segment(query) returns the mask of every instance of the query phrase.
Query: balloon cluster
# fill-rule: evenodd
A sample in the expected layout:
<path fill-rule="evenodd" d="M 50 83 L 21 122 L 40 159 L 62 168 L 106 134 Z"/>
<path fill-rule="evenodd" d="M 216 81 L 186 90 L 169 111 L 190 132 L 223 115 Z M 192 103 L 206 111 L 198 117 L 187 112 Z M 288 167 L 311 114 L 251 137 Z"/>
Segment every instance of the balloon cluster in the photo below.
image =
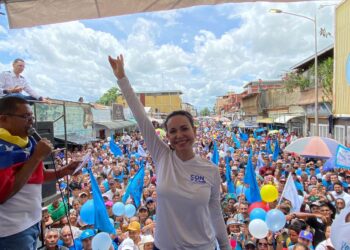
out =
<path fill-rule="evenodd" d="M 80 213 L 80 217 L 83 222 L 89 225 L 93 225 L 95 221 L 95 209 L 93 200 L 87 200 L 81 208 Z M 119 216 L 124 216 L 124 215 L 129 218 L 133 217 L 136 213 L 136 209 L 134 205 L 130 204 L 125 205 L 121 202 L 118 202 L 113 205 L 112 210 L 114 215 Z"/>
<path fill-rule="evenodd" d="M 136 212 L 136 209 L 134 205 L 130 204 L 125 205 L 121 202 L 118 202 L 114 204 L 112 208 L 113 214 L 117 216 L 121 216 L 125 215 L 126 217 L 130 218 L 134 216 Z"/>
<path fill-rule="evenodd" d="M 268 234 L 269 230 L 273 232 L 276 232 L 280 230 L 284 227 L 286 222 L 286 218 L 284 214 L 278 209 L 270 209 L 268 205 L 269 202 L 273 202 L 277 200 L 278 196 L 278 192 L 277 188 L 273 185 L 264 185 L 260 191 L 261 197 L 263 201 L 259 202 L 252 203 L 249 208 L 248 211 L 250 218 L 250 222 L 248 227 L 249 231 L 254 238 L 260 239 L 265 238 Z"/>

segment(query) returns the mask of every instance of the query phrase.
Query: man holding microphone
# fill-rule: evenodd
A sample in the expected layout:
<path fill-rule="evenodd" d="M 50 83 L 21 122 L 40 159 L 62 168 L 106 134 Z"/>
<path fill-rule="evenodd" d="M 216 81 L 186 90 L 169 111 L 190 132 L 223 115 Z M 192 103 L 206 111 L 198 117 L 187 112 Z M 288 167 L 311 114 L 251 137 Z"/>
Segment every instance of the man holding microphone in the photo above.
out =
<path fill-rule="evenodd" d="M 0 249 L 6 250 L 15 249 L 25 249 L 32 250 L 36 249 L 36 240 L 40 230 L 42 193 L 41 195 L 42 182 L 51 181 L 67 175 L 71 175 L 78 166 L 80 162 L 75 161 L 57 170 L 57 174 L 53 169 L 49 170 L 44 168 L 43 161 L 52 151 L 53 146 L 48 140 L 44 138 L 37 141 L 28 134 L 33 124 L 33 114 L 28 101 L 19 97 L 10 96 L 0 99 L 0 225 Z"/>

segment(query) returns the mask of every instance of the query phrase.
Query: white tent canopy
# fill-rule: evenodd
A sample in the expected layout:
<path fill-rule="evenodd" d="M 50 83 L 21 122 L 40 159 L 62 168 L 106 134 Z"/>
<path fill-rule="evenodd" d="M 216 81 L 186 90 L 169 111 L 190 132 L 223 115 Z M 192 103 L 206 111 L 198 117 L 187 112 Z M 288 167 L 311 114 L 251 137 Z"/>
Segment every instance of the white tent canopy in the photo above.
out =
<path fill-rule="evenodd" d="M 225 3 L 242 2 L 260 2 L 263 0 L 4 0 L 0 2 L 5 2 L 10 28 L 19 28 L 56 23 L 85 19 L 89 19 L 129 14 L 133 13 L 157 11 L 184 8 L 199 5 L 212 5 Z M 265 2 L 295 2 L 302 1 L 304 0 L 265 0 Z"/>

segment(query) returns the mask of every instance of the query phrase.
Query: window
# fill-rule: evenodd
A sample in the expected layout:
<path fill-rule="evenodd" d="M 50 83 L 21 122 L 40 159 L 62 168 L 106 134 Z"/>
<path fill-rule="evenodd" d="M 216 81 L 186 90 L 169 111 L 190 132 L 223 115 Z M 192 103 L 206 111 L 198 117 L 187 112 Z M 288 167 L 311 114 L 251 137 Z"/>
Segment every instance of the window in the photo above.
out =
<path fill-rule="evenodd" d="M 338 141 L 340 143 L 344 145 L 345 145 L 345 126 L 343 125 L 335 125 L 334 128 L 334 139 Z"/>
<path fill-rule="evenodd" d="M 310 128 L 310 136 L 315 136 L 315 133 L 316 127 L 315 123 L 311 123 Z"/>
<path fill-rule="evenodd" d="M 350 144 L 350 126 L 347 126 L 347 139 L 346 143 L 349 144 Z"/>
<path fill-rule="evenodd" d="M 322 137 L 329 137 L 328 134 L 329 136 L 328 130 L 329 132 L 329 125 L 327 124 L 319 124 L 319 136 Z M 316 132 L 316 127 L 315 123 L 311 123 L 310 132 L 311 132 L 311 136 L 315 136 Z"/>
<path fill-rule="evenodd" d="M 327 124 L 319 124 L 319 136 L 324 137 L 328 137 L 329 133 L 328 134 L 329 130 L 329 125 Z"/>

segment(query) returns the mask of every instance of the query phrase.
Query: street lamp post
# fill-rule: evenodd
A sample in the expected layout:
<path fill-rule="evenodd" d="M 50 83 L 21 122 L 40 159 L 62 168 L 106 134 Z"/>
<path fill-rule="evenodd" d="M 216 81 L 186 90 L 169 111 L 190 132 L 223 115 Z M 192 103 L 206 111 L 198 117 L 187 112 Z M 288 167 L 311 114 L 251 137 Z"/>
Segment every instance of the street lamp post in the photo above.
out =
<path fill-rule="evenodd" d="M 315 135 L 318 136 L 319 134 L 319 130 L 318 111 L 318 68 L 317 41 L 317 21 L 316 14 L 314 18 L 310 18 L 310 17 L 294 13 L 286 12 L 279 9 L 270 9 L 271 14 L 272 13 L 281 13 L 298 17 L 306 19 L 310 21 L 314 24 L 314 42 L 315 56 L 314 60 L 315 68 L 314 76 L 315 90 L 315 124 L 316 128 L 315 131 Z"/>

